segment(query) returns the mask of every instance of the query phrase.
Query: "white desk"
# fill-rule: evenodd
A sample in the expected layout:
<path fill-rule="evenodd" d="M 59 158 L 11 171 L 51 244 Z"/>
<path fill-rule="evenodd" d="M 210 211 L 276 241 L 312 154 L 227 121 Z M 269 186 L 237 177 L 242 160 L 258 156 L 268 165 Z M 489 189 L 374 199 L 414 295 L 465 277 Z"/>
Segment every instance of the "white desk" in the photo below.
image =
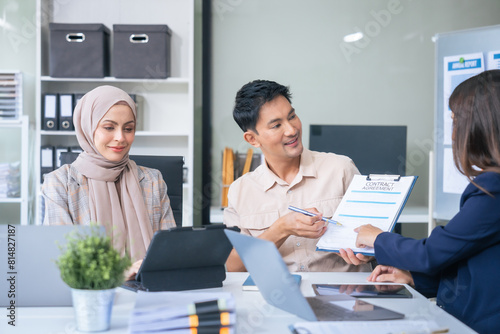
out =
<path fill-rule="evenodd" d="M 227 277 L 222 288 L 208 290 L 213 291 L 227 291 L 232 292 L 236 300 L 237 319 L 236 334 L 265 333 L 290 333 L 287 325 L 304 320 L 291 314 L 273 307 L 266 303 L 258 291 L 242 291 L 241 286 L 243 280 L 247 277 L 247 273 L 228 273 Z M 72 307 L 63 307 L 59 308 L 17 308 L 16 328 L 7 325 L 7 320 L 5 316 L 0 317 L 0 333 L 45 334 L 63 334 L 80 333 L 75 330 L 75 324 Z M 433 320 L 441 327 L 449 328 L 451 333 L 475 333 L 471 329 L 429 301 L 417 292 L 410 288 L 414 295 L 413 299 L 368 299 L 372 303 L 405 314 L 407 320 Z M 313 283 L 361 283 L 366 282 L 367 273 L 301 273 L 302 277 L 301 290 L 306 297 L 314 295 L 311 285 Z M 134 304 L 135 293 L 118 288 L 114 304 L 110 331 L 105 333 L 128 333 L 128 318 Z"/>
<path fill-rule="evenodd" d="M 428 208 L 423 206 L 405 206 L 398 220 L 399 223 L 428 223 L 429 219 Z M 223 223 L 223 210 L 218 206 L 212 206 L 210 209 L 210 223 Z"/>

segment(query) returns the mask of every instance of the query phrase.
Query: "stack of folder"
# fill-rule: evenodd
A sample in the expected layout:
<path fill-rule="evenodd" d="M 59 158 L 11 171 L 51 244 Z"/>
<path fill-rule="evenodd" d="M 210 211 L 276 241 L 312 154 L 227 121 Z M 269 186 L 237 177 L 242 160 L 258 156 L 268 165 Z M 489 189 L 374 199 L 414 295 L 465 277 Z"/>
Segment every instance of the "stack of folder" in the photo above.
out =
<path fill-rule="evenodd" d="M 130 318 L 130 334 L 165 333 L 222 333 L 227 334 L 234 333 L 234 328 L 236 320 L 234 297 L 229 293 L 223 292 L 149 292 L 139 291 L 137 296 L 135 305 Z"/>
<path fill-rule="evenodd" d="M 16 162 L 12 163 L 0 163 L 0 198 L 16 198 L 20 197 L 21 186 L 20 173 L 20 162 Z"/>
<path fill-rule="evenodd" d="M 0 120 L 11 120 L 18 119 L 22 114 L 22 76 L 20 72 L 10 72 L 0 71 Z"/>

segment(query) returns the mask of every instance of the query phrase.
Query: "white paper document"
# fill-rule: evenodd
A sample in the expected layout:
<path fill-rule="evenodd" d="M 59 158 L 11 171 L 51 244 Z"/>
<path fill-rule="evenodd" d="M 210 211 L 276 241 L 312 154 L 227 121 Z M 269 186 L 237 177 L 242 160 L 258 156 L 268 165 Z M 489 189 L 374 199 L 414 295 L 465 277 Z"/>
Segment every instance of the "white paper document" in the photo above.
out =
<path fill-rule="evenodd" d="M 227 333 L 232 333 L 236 321 L 235 306 L 234 298 L 231 293 L 225 292 L 192 292 L 188 291 L 174 292 L 149 292 L 139 291 L 136 300 L 135 305 L 130 317 L 129 324 L 129 329 L 131 334 L 167 333 L 188 333 L 201 332 L 208 327 L 217 326 L 220 328 L 224 328 Z M 207 302 L 212 303 L 212 309 L 215 305 L 215 310 L 199 309 L 199 305 Z M 193 324 L 193 316 L 196 316 L 196 320 Z"/>
<path fill-rule="evenodd" d="M 500 51 L 489 51 L 487 55 L 487 64 L 486 68 L 487 70 L 500 69 Z"/>
<path fill-rule="evenodd" d="M 304 333 L 327 334 L 333 333 L 340 334 L 362 334 L 369 333 L 373 334 L 402 333 L 417 333 L 422 334 L 442 330 L 435 321 L 419 320 L 410 320 L 375 321 L 336 321 L 330 322 L 326 321 L 318 322 L 299 322 L 289 327 L 297 333 Z"/>
<path fill-rule="evenodd" d="M 392 231 L 417 178 L 416 176 L 408 176 L 404 177 L 392 176 L 374 176 L 370 178 L 363 175 L 355 175 L 347 191 L 332 218 L 332 219 L 340 222 L 343 226 L 334 226 L 330 224 L 325 234 L 321 237 L 316 246 L 318 251 L 329 251 L 338 252 L 339 249 L 351 248 L 356 253 L 361 253 L 369 255 L 375 254 L 373 248 L 357 248 L 355 244 L 357 233 L 353 230 L 361 225 L 370 224 L 379 228 L 385 231 Z"/>
<path fill-rule="evenodd" d="M 471 54 L 464 54 L 453 56 L 444 57 L 443 94 L 443 113 L 444 131 L 443 135 L 444 145 L 452 145 L 452 126 L 451 111 L 449 108 L 449 97 L 457 86 L 464 81 L 475 75 L 479 74 L 485 70 L 483 53 L 473 53 Z"/>
<path fill-rule="evenodd" d="M 443 143 L 444 149 L 442 158 L 443 160 L 443 170 L 442 185 L 444 193 L 448 193 L 461 194 L 469 182 L 463 175 L 458 172 L 454 166 L 453 160 L 451 152 L 453 125 L 451 114 L 451 110 L 449 107 L 449 97 L 458 85 L 471 77 L 483 72 L 486 68 L 483 53 L 478 51 L 478 53 L 464 54 L 452 56 L 444 57 L 443 92 Z M 500 64 L 500 54 L 496 51 L 488 53 L 487 60 L 489 68 L 494 68 Z"/>

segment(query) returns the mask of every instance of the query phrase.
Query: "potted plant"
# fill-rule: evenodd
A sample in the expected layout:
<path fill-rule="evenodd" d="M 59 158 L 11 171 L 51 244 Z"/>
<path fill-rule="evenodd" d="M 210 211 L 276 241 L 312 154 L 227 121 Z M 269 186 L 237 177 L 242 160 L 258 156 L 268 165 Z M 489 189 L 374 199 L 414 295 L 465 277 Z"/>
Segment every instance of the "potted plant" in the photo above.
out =
<path fill-rule="evenodd" d="M 62 248 L 63 252 L 56 262 L 61 274 L 62 280 L 71 288 L 73 305 L 75 312 L 77 328 L 81 331 L 103 331 L 109 329 L 110 320 L 115 288 L 123 283 L 125 270 L 132 264 L 128 256 L 121 256 L 113 246 L 110 237 L 101 234 L 98 226 L 92 226 L 89 233 L 85 233 L 75 230 L 67 236 L 67 245 Z"/>

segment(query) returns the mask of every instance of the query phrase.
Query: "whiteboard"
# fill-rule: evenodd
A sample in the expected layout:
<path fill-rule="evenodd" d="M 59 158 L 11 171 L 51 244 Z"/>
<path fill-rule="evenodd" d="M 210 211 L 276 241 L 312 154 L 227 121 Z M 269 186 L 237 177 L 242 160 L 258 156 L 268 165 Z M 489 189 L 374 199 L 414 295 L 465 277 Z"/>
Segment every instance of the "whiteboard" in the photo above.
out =
<path fill-rule="evenodd" d="M 479 53 L 483 54 L 484 63 L 488 60 L 488 52 L 500 50 L 500 25 L 486 27 L 439 34 L 435 35 L 436 49 L 436 71 L 435 76 L 436 84 L 434 145 L 435 159 L 434 172 L 435 180 L 434 189 L 433 218 L 440 220 L 450 220 L 459 210 L 460 194 L 451 192 L 449 186 L 444 189 L 444 185 L 451 185 L 450 177 L 458 183 L 463 182 L 464 176 L 448 173 L 453 163 L 451 156 L 451 143 L 448 137 L 449 135 L 446 122 L 447 118 L 445 107 L 447 97 L 444 94 L 445 68 L 444 59 L 447 57 Z"/>

